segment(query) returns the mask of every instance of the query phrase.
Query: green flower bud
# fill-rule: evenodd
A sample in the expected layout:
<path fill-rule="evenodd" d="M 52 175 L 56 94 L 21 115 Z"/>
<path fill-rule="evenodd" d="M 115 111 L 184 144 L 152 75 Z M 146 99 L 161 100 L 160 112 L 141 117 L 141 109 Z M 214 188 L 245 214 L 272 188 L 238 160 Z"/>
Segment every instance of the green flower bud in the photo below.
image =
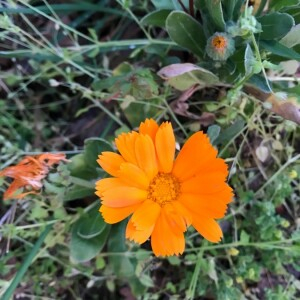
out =
<path fill-rule="evenodd" d="M 208 39 L 206 47 L 206 52 L 210 58 L 211 57 L 214 60 L 219 61 L 223 61 L 227 60 L 227 58 L 233 54 L 235 50 L 235 43 L 233 39 L 229 35 L 225 33 L 221 33 L 217 32 L 212 36 Z"/>

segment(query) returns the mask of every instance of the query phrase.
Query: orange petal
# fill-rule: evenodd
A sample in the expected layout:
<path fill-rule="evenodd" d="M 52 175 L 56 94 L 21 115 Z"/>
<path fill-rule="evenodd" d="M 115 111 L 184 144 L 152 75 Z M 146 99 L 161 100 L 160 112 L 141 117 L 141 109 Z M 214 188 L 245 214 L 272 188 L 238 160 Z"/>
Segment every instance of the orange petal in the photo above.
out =
<path fill-rule="evenodd" d="M 127 133 L 123 133 L 116 138 L 115 141 L 117 147 L 123 158 L 127 161 L 134 164 L 137 164 L 137 162 L 135 154 L 135 142 L 138 135 L 138 133 L 133 131 L 134 132 Z"/>
<path fill-rule="evenodd" d="M 183 181 L 191 177 L 196 174 L 198 170 L 200 170 L 202 166 L 211 160 L 215 158 L 217 154 L 217 150 L 211 145 L 208 137 L 202 132 L 197 132 L 190 137 L 187 141 L 178 155 L 175 161 L 174 166 L 172 173 L 181 181 Z"/>
<path fill-rule="evenodd" d="M 181 192 L 184 193 L 205 194 L 211 194 L 219 192 L 223 190 L 227 186 L 228 186 L 226 182 L 225 181 L 226 177 L 227 176 L 222 173 L 218 172 L 214 173 L 211 173 L 203 174 L 189 178 L 189 179 L 181 183 Z"/>
<path fill-rule="evenodd" d="M 169 203 L 171 204 L 166 204 L 163 208 L 165 217 L 170 227 L 175 234 L 177 234 L 180 232 L 185 232 L 187 227 L 186 224 L 185 220 L 182 215 L 178 213 L 173 204 L 174 203 Z"/>
<path fill-rule="evenodd" d="M 179 215 L 181 215 L 184 220 L 186 228 L 187 227 L 189 227 L 192 223 L 192 215 L 186 207 L 178 201 L 173 201 L 172 204 L 173 206 L 176 210 Z"/>
<path fill-rule="evenodd" d="M 153 251 L 156 256 L 163 256 L 178 255 L 183 253 L 185 246 L 185 242 L 183 233 L 179 231 L 176 235 L 171 228 L 165 216 L 164 210 L 162 208 L 159 218 L 158 218 L 151 236 L 151 243 Z"/>
<path fill-rule="evenodd" d="M 223 158 L 215 158 L 211 160 L 210 160 L 202 166 L 201 166 L 200 170 L 197 171 L 200 173 L 208 173 L 219 172 L 225 174 L 227 174 L 223 176 L 227 176 L 228 172 L 228 166 Z"/>
<path fill-rule="evenodd" d="M 133 213 L 140 205 L 141 204 L 138 204 L 134 205 L 125 207 L 117 208 L 113 208 L 103 205 L 101 206 L 99 210 L 101 213 L 105 222 L 109 224 L 113 224 L 119 222 L 123 220 Z"/>
<path fill-rule="evenodd" d="M 143 190 L 133 187 L 118 187 L 116 188 L 107 190 L 102 193 L 102 204 L 111 207 L 122 207 L 134 205 L 143 202 L 147 197 L 147 191 Z"/>
<path fill-rule="evenodd" d="M 166 173 L 170 173 L 172 170 L 174 161 L 175 151 L 175 138 L 172 126 L 170 122 L 164 122 L 159 128 L 156 135 L 155 140 L 156 151 L 158 159 L 159 167 L 159 171 Z"/>
<path fill-rule="evenodd" d="M 193 224 L 192 224 L 197 231 L 206 239 L 211 242 L 215 243 L 220 241 L 223 236 L 222 230 L 221 229 L 218 223 L 213 219 L 212 218 L 198 217 L 195 215 L 193 215 Z"/>
<path fill-rule="evenodd" d="M 146 189 L 149 187 L 150 181 L 149 179 L 143 170 L 142 170 L 137 166 L 131 163 L 123 163 L 120 168 L 120 170 L 118 173 L 118 177 L 123 181 L 127 183 L 128 185 L 137 187 L 142 189 Z"/>
<path fill-rule="evenodd" d="M 10 185 L 6 191 L 5 191 L 3 196 L 3 200 L 12 199 L 12 198 L 19 199 L 24 197 L 27 193 L 17 193 L 19 190 L 19 192 L 23 191 L 21 189 L 25 187 L 26 183 L 20 180 L 16 179 L 10 184 Z M 34 191 L 33 193 L 35 193 Z"/>
<path fill-rule="evenodd" d="M 197 215 L 200 216 L 208 217 L 216 219 L 224 217 L 225 214 L 227 210 L 227 203 L 221 201 L 223 200 L 215 198 L 217 199 L 206 198 L 206 195 L 184 194 L 182 194 L 179 199 L 179 201 L 188 211 Z"/>
<path fill-rule="evenodd" d="M 117 177 L 118 172 L 120 168 L 120 165 L 126 161 L 122 158 L 122 156 L 113 152 L 102 152 L 101 155 L 98 156 L 99 159 L 97 161 L 100 166 L 109 174 L 113 176 Z"/>
<path fill-rule="evenodd" d="M 135 242 L 141 244 L 147 241 L 149 238 L 153 230 L 154 226 L 154 225 L 143 230 L 137 230 L 133 222 L 132 223 L 132 218 L 131 218 L 128 223 L 126 229 L 126 238 Z"/>
<path fill-rule="evenodd" d="M 141 123 L 139 129 L 139 133 L 146 135 L 149 135 L 153 141 L 154 143 L 155 139 L 155 136 L 159 127 L 155 120 L 151 119 L 146 119 L 145 121 Z"/>
<path fill-rule="evenodd" d="M 151 180 L 157 175 L 158 171 L 157 162 L 154 145 L 149 135 L 139 135 L 136 140 L 135 147 L 136 156 L 138 163 L 139 167 L 146 173 L 148 178 Z"/>
<path fill-rule="evenodd" d="M 118 178 L 105 178 L 96 182 L 96 196 L 97 194 L 100 198 L 102 197 L 102 193 L 110 189 L 114 189 L 114 188 L 123 186 L 123 187 L 128 185 L 125 182 Z"/>
<path fill-rule="evenodd" d="M 145 230 L 151 227 L 153 227 L 160 213 L 161 209 L 161 207 L 155 202 L 151 200 L 147 200 L 143 202 L 143 204 L 138 208 L 140 209 L 136 210 L 132 216 L 131 221 L 135 226 L 137 230 Z"/>

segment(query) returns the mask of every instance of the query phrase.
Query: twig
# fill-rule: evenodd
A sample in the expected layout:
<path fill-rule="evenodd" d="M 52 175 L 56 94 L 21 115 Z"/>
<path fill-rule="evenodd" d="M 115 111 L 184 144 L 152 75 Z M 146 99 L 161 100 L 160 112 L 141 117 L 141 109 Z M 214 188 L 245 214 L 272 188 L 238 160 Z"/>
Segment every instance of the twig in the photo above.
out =
<path fill-rule="evenodd" d="M 184 11 L 184 12 L 189 13 L 188 11 L 184 5 L 181 0 L 178 0 L 178 1 L 180 5 Z"/>
<path fill-rule="evenodd" d="M 189 6 L 190 14 L 193 18 L 194 16 L 194 1 L 193 0 L 189 0 Z"/>

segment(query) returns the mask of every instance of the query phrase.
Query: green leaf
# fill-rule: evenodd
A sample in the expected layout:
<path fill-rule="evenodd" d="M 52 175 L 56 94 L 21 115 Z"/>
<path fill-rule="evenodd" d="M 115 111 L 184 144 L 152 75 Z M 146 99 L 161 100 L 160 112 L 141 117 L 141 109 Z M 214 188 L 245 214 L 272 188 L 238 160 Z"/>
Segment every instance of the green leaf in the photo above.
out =
<path fill-rule="evenodd" d="M 266 79 L 262 76 L 258 75 L 254 75 L 248 80 L 248 84 L 249 83 L 253 85 L 262 91 L 266 93 L 270 93 L 272 92 L 266 82 Z M 270 86 L 270 81 L 269 84 Z"/>
<path fill-rule="evenodd" d="M 245 74 L 246 76 L 252 73 L 253 71 L 253 66 L 256 61 L 252 50 L 250 45 L 248 44 L 247 44 L 245 52 L 244 62 L 245 70 Z"/>
<path fill-rule="evenodd" d="M 104 151 L 113 151 L 112 147 L 106 140 L 99 138 L 90 138 L 85 140 L 84 150 L 83 153 L 76 155 L 71 158 L 71 162 L 68 164 L 68 168 L 72 176 L 85 179 L 87 180 L 92 179 L 99 177 L 99 174 L 97 170 L 98 166 L 97 162 L 98 156 Z"/>
<path fill-rule="evenodd" d="M 274 54 L 290 59 L 300 60 L 300 54 L 293 50 L 283 45 L 278 42 L 274 41 L 260 41 L 259 45 L 266 50 Z"/>
<path fill-rule="evenodd" d="M 151 0 L 152 4 L 158 9 L 169 9 L 174 10 L 172 9 L 182 10 L 182 9 L 177 0 Z M 188 0 L 184 0 L 182 1 L 186 8 L 188 7 Z"/>
<path fill-rule="evenodd" d="M 229 142 L 238 134 L 243 130 L 245 123 L 244 119 L 238 118 L 233 124 L 224 130 L 223 130 L 219 136 L 215 141 L 215 144 L 218 145 L 222 144 L 223 145 Z"/>
<path fill-rule="evenodd" d="M 81 217 L 80 220 L 79 224 L 77 228 L 77 232 L 78 236 L 84 239 L 91 239 L 99 235 L 104 231 L 107 226 L 101 215 L 97 209 L 93 209 L 89 214 L 86 214 Z"/>
<path fill-rule="evenodd" d="M 227 19 L 230 20 L 234 19 L 233 18 L 233 15 L 235 7 L 238 1 L 239 0 L 225 0 L 224 3 L 224 10 L 226 10 L 227 15 Z"/>
<path fill-rule="evenodd" d="M 263 16 L 258 18 L 257 17 L 258 22 L 262 25 L 262 31 L 259 36 L 261 40 L 270 40 L 277 39 L 281 38 L 289 32 L 294 25 L 295 23 L 293 18 L 288 14 L 284 13 L 275 12 Z"/>
<path fill-rule="evenodd" d="M 189 50 L 201 58 L 203 57 L 205 51 L 206 39 L 203 29 L 200 23 L 199 23 L 193 18 L 189 15 L 183 12 L 173 11 L 168 17 L 166 21 L 166 28 L 169 35 L 172 40 L 179 45 Z"/>
<path fill-rule="evenodd" d="M 233 16 L 233 20 L 237 20 L 240 16 L 241 14 L 241 10 L 243 5 L 245 1 L 246 0 L 236 0 L 236 3 L 234 9 Z"/>
<path fill-rule="evenodd" d="M 63 197 L 63 201 L 69 201 L 77 199 L 81 199 L 86 197 L 94 195 L 95 191 L 95 188 L 91 188 L 78 185 L 73 185 L 69 187 L 68 188 L 66 192 Z"/>
<path fill-rule="evenodd" d="M 95 216 L 95 212 L 91 212 L 90 214 L 85 214 L 73 225 L 71 233 L 70 248 L 70 256 L 73 261 L 78 262 L 85 262 L 90 260 L 96 256 L 103 248 L 105 244 L 111 228 L 111 226 L 107 225 L 101 217 L 101 219 Z M 97 229 L 96 228 L 98 224 L 100 233 L 96 234 Z M 96 210 L 97 215 L 101 214 Z M 94 218 L 98 219 L 95 222 Z"/>
<path fill-rule="evenodd" d="M 112 146 L 105 140 L 101 138 L 89 138 L 84 141 L 85 147 L 84 151 L 85 161 L 89 167 L 94 168 L 98 166 L 97 162 L 98 156 L 99 155 L 104 151 L 113 151 Z"/>
<path fill-rule="evenodd" d="M 214 144 L 215 141 L 218 137 L 220 133 L 221 128 L 219 127 L 221 126 L 216 125 L 212 125 L 208 127 L 207 134 L 209 137 L 211 143 Z"/>
<path fill-rule="evenodd" d="M 142 17 L 141 24 L 144 25 L 148 25 L 161 27 L 165 27 L 167 18 L 172 11 L 173 10 L 165 9 L 162 9 L 155 11 L 148 14 L 143 18 Z"/>
<path fill-rule="evenodd" d="M 299 24 L 295 26 L 280 40 L 280 43 L 289 48 L 291 48 L 299 44 L 300 44 L 300 24 Z"/>
<path fill-rule="evenodd" d="M 248 235 L 244 230 L 242 230 L 240 236 L 240 241 L 241 243 L 245 243 L 245 244 L 249 243 L 250 239 L 249 233 Z"/>
<path fill-rule="evenodd" d="M 125 230 L 127 223 L 126 219 L 124 221 L 114 225 L 112 227 L 111 233 L 108 242 L 108 252 L 111 252 L 112 254 L 109 258 L 109 263 L 111 266 L 115 275 L 120 278 L 128 278 L 134 276 L 135 273 L 133 265 L 130 260 L 126 255 L 127 247 L 125 243 Z M 121 255 L 112 255 L 114 253 L 121 253 Z"/>
<path fill-rule="evenodd" d="M 211 72 L 205 69 L 193 64 L 189 63 L 182 64 L 173 64 L 165 67 L 161 69 L 158 73 L 159 76 L 168 81 L 169 84 L 175 88 L 182 91 L 186 90 L 193 86 L 193 85 L 198 84 L 202 86 L 214 84 L 218 82 L 218 78 Z"/>
<path fill-rule="evenodd" d="M 208 9 L 210 15 L 218 30 L 225 31 L 225 23 L 223 15 L 222 5 L 221 0 L 206 0 L 206 5 Z"/>
<path fill-rule="evenodd" d="M 300 1 L 298 0 L 278 0 L 274 1 L 271 1 L 270 6 L 273 10 L 278 11 L 282 9 L 287 9 L 285 8 L 299 5 Z"/>

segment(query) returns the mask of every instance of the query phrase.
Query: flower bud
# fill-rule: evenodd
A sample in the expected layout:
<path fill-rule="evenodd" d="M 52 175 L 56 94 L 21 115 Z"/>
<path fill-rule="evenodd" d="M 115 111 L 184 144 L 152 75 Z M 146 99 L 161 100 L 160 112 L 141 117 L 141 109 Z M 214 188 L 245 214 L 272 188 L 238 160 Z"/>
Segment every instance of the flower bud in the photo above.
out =
<path fill-rule="evenodd" d="M 235 43 L 233 39 L 229 35 L 225 33 L 221 33 L 217 32 L 207 40 L 206 51 L 209 56 L 210 57 L 214 60 L 219 61 L 224 61 L 235 52 Z"/>

